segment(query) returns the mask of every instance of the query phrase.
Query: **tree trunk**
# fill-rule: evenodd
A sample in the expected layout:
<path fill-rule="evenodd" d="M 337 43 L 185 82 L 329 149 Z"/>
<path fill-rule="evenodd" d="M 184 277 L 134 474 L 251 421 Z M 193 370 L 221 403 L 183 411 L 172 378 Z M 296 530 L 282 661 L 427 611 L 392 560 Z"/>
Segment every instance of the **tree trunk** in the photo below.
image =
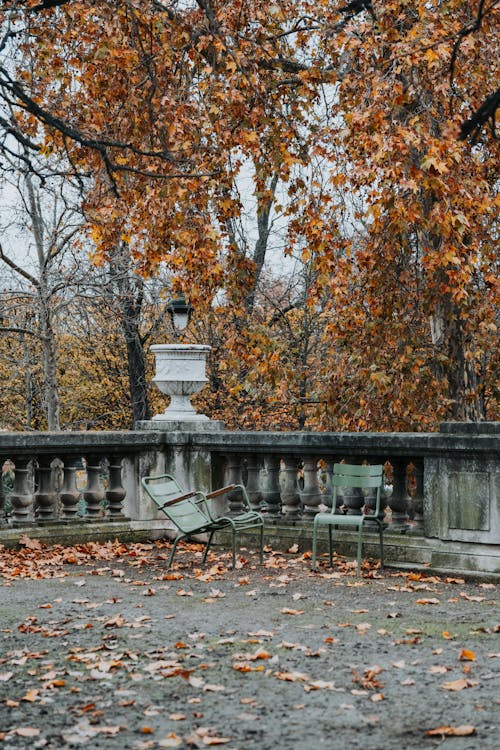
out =
<path fill-rule="evenodd" d="M 143 345 L 137 326 L 134 321 L 125 318 L 123 322 L 123 328 L 126 342 L 128 373 L 132 412 L 132 416 L 134 424 L 138 421 L 151 419 L 151 414 L 148 401 L 146 377 L 146 365 Z"/>
<path fill-rule="evenodd" d="M 463 325 L 459 306 L 446 294 L 438 303 L 430 321 L 432 340 L 435 347 L 445 357 L 444 361 L 436 357 L 436 373 L 438 377 L 445 378 L 447 382 L 450 402 L 449 407 L 449 418 L 454 421 L 483 421 L 485 417 L 485 401 L 477 368 L 477 363 L 468 347 L 468 337 Z"/>

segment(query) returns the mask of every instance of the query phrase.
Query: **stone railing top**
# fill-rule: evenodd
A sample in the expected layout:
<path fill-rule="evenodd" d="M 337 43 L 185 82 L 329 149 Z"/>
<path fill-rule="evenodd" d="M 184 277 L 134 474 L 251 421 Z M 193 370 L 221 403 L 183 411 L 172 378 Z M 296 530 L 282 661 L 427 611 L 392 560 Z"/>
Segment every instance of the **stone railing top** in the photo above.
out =
<path fill-rule="evenodd" d="M 167 446 L 189 446 L 219 452 L 246 452 L 292 454 L 298 455 L 311 452 L 326 455 L 340 453 L 367 456 L 431 456 L 442 455 L 500 453 L 500 432 L 492 426 L 500 423 L 481 423 L 490 426 L 483 432 L 465 424 L 452 430 L 456 423 L 447 423 L 442 431 L 437 433 L 369 432 L 280 432 L 237 431 L 165 430 L 162 425 L 156 430 L 48 432 L 0 432 L 0 452 L 4 457 L 11 453 L 21 454 L 88 453 L 92 451 L 114 453 L 130 453 Z"/>
<path fill-rule="evenodd" d="M 99 452 L 133 452 L 150 448 L 157 448 L 165 443 L 163 435 L 159 432 L 123 431 L 69 431 L 67 432 L 0 432 L 0 453 L 5 456 L 11 452 L 18 454 L 32 454 L 90 452 L 94 449 Z"/>
<path fill-rule="evenodd" d="M 163 439 L 167 445 L 190 445 L 196 447 L 204 447 L 216 452 L 270 452 L 299 454 L 314 452 L 325 454 L 333 454 L 352 450 L 353 454 L 371 456 L 423 456 L 471 453 L 500 453 L 500 435 L 488 434 L 400 433 L 350 432 L 262 432 L 223 431 L 208 433 L 163 432 Z"/>
<path fill-rule="evenodd" d="M 484 421 L 482 422 L 445 422 L 440 425 L 440 432 L 447 434 L 465 434 L 472 435 L 483 434 L 492 435 L 490 434 L 500 435 L 500 421 Z"/>

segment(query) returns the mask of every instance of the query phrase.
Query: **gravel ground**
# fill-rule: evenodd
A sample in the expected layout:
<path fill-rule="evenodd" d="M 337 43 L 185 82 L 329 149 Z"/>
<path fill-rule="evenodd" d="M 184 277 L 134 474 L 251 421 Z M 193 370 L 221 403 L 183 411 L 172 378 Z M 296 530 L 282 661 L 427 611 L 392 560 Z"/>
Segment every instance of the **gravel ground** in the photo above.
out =
<path fill-rule="evenodd" d="M 496 584 L 367 568 L 363 579 L 356 579 L 354 565 L 338 559 L 336 567 L 312 574 L 308 557 L 267 553 L 265 566 L 256 565 L 256 556 L 241 557 L 237 570 L 227 570 L 228 555 L 215 552 L 202 570 L 199 547 L 187 544 L 179 553 L 179 563 L 171 573 L 166 570 L 167 545 L 122 545 L 105 559 L 58 550 L 51 565 L 51 549 L 27 551 L 28 567 L 13 569 L 14 561 L 4 559 L 0 587 L 0 750 L 23 748 L 93 748 L 144 750 L 151 748 L 201 748 L 217 744 L 229 750 L 292 750 L 305 747 L 377 750 L 396 748 L 432 748 L 444 743 L 455 750 L 498 748 L 500 633 Z"/>

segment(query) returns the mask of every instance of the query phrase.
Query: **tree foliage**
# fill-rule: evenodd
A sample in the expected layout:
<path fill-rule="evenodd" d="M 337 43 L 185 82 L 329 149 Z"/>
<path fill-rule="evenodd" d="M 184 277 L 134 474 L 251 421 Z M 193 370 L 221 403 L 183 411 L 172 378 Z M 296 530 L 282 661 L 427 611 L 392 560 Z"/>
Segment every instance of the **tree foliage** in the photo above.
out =
<path fill-rule="evenodd" d="M 95 263 L 116 265 L 126 245 L 135 271 L 147 278 L 163 268 L 194 304 L 197 317 L 189 335 L 213 344 L 209 405 L 232 425 L 359 429 L 428 428 L 443 418 L 478 419 L 498 415 L 498 208 L 499 3 L 495 0 L 455 0 L 444 2 L 297 0 L 201 0 L 15 1 L 3 3 L 0 78 L 4 151 L 22 147 L 26 164 L 43 173 L 31 155 L 64 152 L 70 174 L 86 182 L 84 209 Z M 284 280 L 265 275 L 276 218 L 280 217 L 280 249 L 300 266 L 300 293 Z M 243 183 L 254 198 L 255 241 L 249 241 L 242 218 L 249 204 L 240 187 Z"/>

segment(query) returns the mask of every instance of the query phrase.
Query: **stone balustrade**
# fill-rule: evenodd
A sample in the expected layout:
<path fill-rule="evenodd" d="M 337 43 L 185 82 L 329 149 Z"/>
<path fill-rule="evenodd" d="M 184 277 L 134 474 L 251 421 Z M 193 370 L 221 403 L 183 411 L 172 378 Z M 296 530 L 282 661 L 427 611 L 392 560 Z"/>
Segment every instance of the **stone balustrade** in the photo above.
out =
<path fill-rule="evenodd" d="M 187 489 L 198 488 L 208 490 L 227 483 L 245 483 L 253 507 L 264 512 L 268 527 L 279 536 L 280 528 L 299 528 L 306 538 L 316 512 L 331 506 L 331 475 L 335 461 L 384 464 L 385 480 L 381 512 L 387 525 L 387 532 L 401 548 L 419 544 L 421 561 L 436 555 L 436 543 L 448 555 L 458 547 L 476 550 L 473 565 L 497 572 L 500 542 L 500 434 L 498 422 L 481 426 L 444 425 L 440 433 L 293 433 L 206 431 L 199 427 L 185 432 L 153 428 L 128 432 L 0 433 L 0 458 L 3 467 L 0 500 L 0 543 L 15 529 L 45 529 L 45 535 L 61 535 L 61 527 L 72 527 L 74 539 L 80 534 L 88 539 L 97 525 L 109 524 L 109 533 L 123 533 L 124 529 L 160 533 L 168 532 L 168 524 L 142 494 L 140 480 L 143 475 L 172 472 Z M 372 513 L 374 497 L 347 491 L 336 500 L 347 514 Z M 241 499 L 236 492 L 226 495 L 224 511 L 237 513 L 241 508 Z M 484 560 L 476 561 L 480 544 Z"/>
<path fill-rule="evenodd" d="M 77 432 L 73 433 L 0 433 L 0 460 L 2 467 L 2 481 L 0 485 L 0 540 L 2 527 L 40 527 L 58 524 L 89 524 L 105 521 L 121 521 L 141 517 L 139 483 L 141 472 L 155 469 L 155 458 L 160 452 L 161 437 L 154 433 L 128 433 Z"/>

